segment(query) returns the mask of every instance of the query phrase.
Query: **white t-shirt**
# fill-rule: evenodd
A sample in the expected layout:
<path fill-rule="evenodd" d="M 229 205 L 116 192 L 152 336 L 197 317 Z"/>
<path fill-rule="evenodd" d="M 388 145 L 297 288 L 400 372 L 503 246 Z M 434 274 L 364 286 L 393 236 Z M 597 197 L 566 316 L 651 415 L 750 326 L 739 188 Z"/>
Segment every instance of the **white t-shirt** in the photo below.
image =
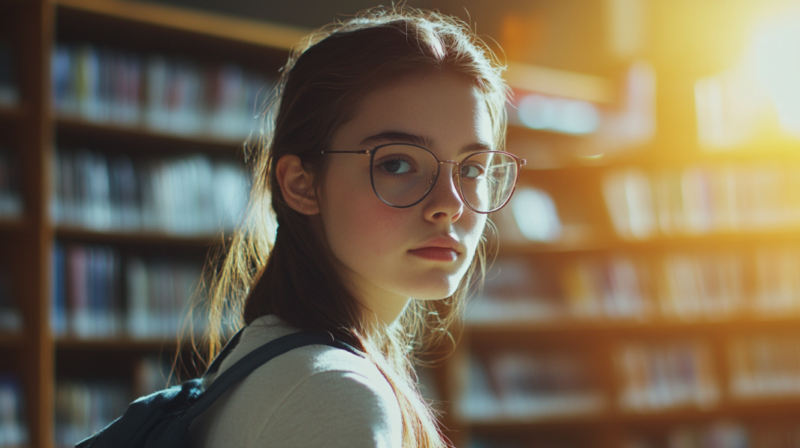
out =
<path fill-rule="evenodd" d="M 344 350 L 322 345 L 312 345 L 295 349 L 274 358 L 258 368 L 238 384 L 234 385 L 203 414 L 192 423 L 190 430 L 191 445 L 201 448 L 276 448 L 285 447 L 400 448 L 402 444 L 402 420 L 398 401 L 389 383 L 372 362 Z M 218 373 L 223 372 L 252 350 L 274 339 L 301 330 L 287 324 L 274 315 L 266 315 L 256 320 L 246 327 L 238 344 L 222 363 Z"/>

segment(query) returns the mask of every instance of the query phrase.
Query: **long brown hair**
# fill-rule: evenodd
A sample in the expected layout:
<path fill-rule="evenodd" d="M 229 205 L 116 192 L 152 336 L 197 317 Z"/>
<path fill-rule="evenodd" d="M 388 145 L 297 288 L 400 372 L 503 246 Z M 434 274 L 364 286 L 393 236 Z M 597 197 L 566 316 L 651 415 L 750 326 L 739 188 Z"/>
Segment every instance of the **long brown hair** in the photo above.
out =
<path fill-rule="evenodd" d="M 369 10 L 319 29 L 293 50 L 270 100 L 264 106 L 262 131 L 246 146 L 253 177 L 250 203 L 244 220 L 228 244 L 219 247 L 205 270 L 205 298 L 202 307 L 208 319 L 201 343 L 204 361 L 210 362 L 216 355 L 226 334 L 264 315 L 273 314 L 289 324 L 304 329 L 328 333 L 363 350 L 389 381 L 398 399 L 403 416 L 403 447 L 448 447 L 436 423 L 435 414 L 417 391 L 413 362 L 419 362 L 418 355 L 445 338 L 454 338 L 449 330 L 458 319 L 470 286 L 482 281 L 487 253 L 485 232 L 469 270 L 454 295 L 440 301 L 412 300 L 395 324 L 379 328 L 365 322 L 365 310 L 339 277 L 328 248 L 308 217 L 293 210 L 285 203 L 275 176 L 275 165 L 283 155 L 298 155 L 307 171 L 312 172 L 316 190 L 322 182 L 327 160 L 320 150 L 327 149 L 336 131 L 353 116 L 360 100 L 376 89 L 415 73 L 446 70 L 466 78 L 483 93 L 493 126 L 496 148 L 504 147 L 506 120 L 504 105 L 507 90 L 500 76 L 502 68 L 491 50 L 462 21 L 438 13 L 402 7 L 380 8 Z M 486 232 L 493 230 L 490 222 Z"/>

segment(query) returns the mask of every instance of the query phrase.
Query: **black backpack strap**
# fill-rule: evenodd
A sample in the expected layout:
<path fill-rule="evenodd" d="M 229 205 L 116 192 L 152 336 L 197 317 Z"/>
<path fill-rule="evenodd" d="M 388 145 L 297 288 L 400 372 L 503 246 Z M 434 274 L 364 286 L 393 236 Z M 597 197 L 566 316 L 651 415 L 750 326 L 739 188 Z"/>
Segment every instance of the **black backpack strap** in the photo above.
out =
<path fill-rule="evenodd" d="M 225 346 L 222 350 L 217 356 L 212 363 L 208 368 L 203 377 L 216 373 L 219 369 L 223 361 L 235 347 L 238 343 L 246 327 L 243 327 L 227 342 Z"/>
<path fill-rule="evenodd" d="M 308 331 L 302 331 L 280 337 L 252 351 L 218 376 L 213 382 L 200 396 L 194 406 L 185 413 L 183 418 L 190 421 L 197 417 L 209 407 L 232 386 L 245 378 L 253 371 L 271 359 L 296 348 L 309 345 L 326 345 L 348 351 L 360 357 L 365 357 L 364 353 L 345 343 L 335 339 L 329 334 L 325 334 Z M 238 343 L 241 331 L 226 345 L 224 352 L 226 357 L 229 352 L 228 348 L 232 342 Z M 215 367 L 216 359 L 210 369 Z"/>

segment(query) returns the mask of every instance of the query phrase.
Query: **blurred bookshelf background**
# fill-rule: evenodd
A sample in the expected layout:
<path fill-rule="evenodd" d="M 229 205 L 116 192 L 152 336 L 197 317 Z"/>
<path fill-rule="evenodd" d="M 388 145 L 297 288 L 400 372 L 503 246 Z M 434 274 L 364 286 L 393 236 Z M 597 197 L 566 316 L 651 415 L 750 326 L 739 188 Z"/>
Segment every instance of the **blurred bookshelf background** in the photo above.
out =
<path fill-rule="evenodd" d="M 482 291 L 470 299 L 460 343 L 437 367 L 419 369 L 421 392 L 441 410 L 448 435 L 458 447 L 800 448 L 800 62 L 800 1 L 539 0 L 484 3 L 466 0 L 421 0 L 408 3 L 468 18 L 502 47 L 513 97 L 509 105 L 508 149 L 529 160 L 512 203 L 492 218 L 499 228 L 499 252 Z M 8 0 L 0 4 L 0 413 L 0 447 L 68 447 L 118 416 L 132 399 L 167 385 L 175 351 L 189 352 L 176 339 L 194 293 L 209 249 L 232 231 L 247 199 L 248 177 L 242 144 L 256 126 L 253 116 L 292 45 L 310 29 L 374 4 L 359 0 L 288 4 L 214 1 Z"/>

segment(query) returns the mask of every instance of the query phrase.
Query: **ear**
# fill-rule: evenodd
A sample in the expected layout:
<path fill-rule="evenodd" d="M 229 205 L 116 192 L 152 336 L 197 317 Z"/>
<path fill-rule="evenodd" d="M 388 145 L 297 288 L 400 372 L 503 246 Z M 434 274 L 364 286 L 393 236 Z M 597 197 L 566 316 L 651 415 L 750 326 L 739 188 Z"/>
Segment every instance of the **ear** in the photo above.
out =
<path fill-rule="evenodd" d="M 276 178 L 281 190 L 284 199 L 289 206 L 300 213 L 307 215 L 315 215 L 320 211 L 315 192 L 313 188 L 313 176 L 305 170 L 299 157 L 295 155 L 284 155 L 278 161 L 276 167 Z"/>

